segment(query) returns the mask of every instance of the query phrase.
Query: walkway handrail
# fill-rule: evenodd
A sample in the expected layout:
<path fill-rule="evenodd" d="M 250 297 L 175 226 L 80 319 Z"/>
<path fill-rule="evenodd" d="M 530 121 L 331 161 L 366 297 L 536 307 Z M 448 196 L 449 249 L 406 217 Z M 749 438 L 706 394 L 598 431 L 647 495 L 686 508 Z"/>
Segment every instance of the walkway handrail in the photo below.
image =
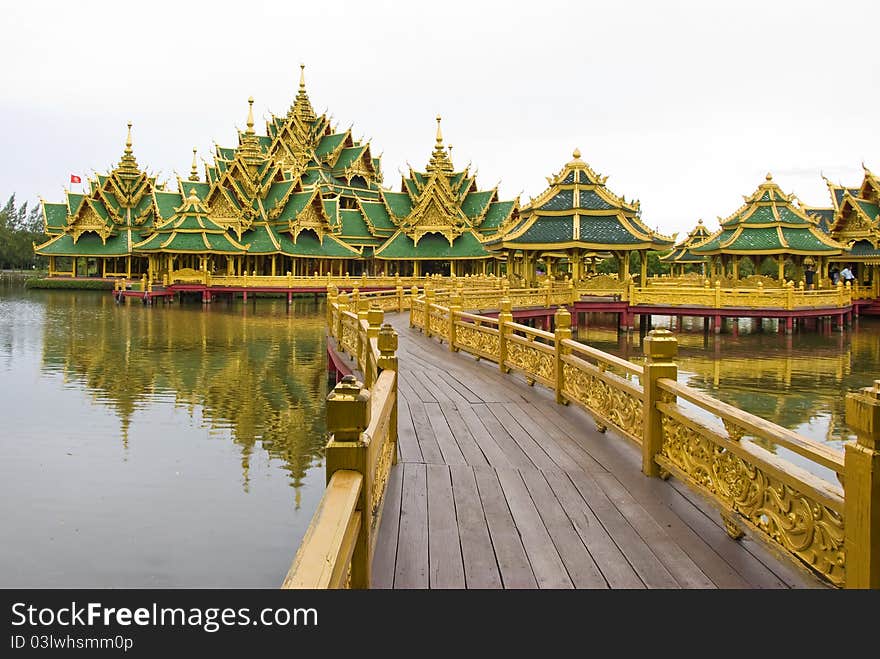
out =
<path fill-rule="evenodd" d="M 363 375 L 363 383 L 351 375 L 344 377 L 327 397 L 327 426 L 330 440 L 326 448 L 325 468 L 328 486 L 281 588 L 369 588 L 371 581 L 372 559 L 391 467 L 397 460 L 398 399 L 397 394 L 397 334 L 390 325 L 383 323 L 384 312 L 366 299 L 357 301 L 357 312 L 347 310 L 352 301 L 347 294 L 331 293 L 328 299 L 328 330 L 337 347 L 350 355 Z"/>
<path fill-rule="evenodd" d="M 710 286 L 708 280 L 702 286 L 670 285 L 654 283 L 646 287 L 630 286 L 627 296 L 630 305 L 699 307 L 720 308 L 730 307 L 791 310 L 805 308 L 842 308 L 850 306 L 854 298 L 852 289 L 841 284 L 828 289 L 807 290 L 793 282 L 777 288 L 766 288 L 761 285 L 751 288 L 722 288 L 720 281 L 716 281 L 714 286 Z"/>
<path fill-rule="evenodd" d="M 463 296 L 458 291 L 448 297 L 448 306 L 437 303 L 431 289 L 411 300 L 410 325 L 446 343 L 451 351 L 463 351 L 497 363 L 501 371 L 522 373 L 530 385 L 539 382 L 555 390 L 557 403 L 579 405 L 594 417 L 601 430 L 610 425 L 642 447 L 642 471 L 649 476 L 674 476 L 701 494 L 720 510 L 728 534 L 739 539 L 745 530 L 837 586 L 880 588 L 880 380 L 871 388 L 847 395 L 847 420 L 859 437 L 841 452 L 723 402 L 677 382 L 677 340 L 668 330 L 652 330 L 645 339 L 646 364 L 642 367 L 571 340 L 571 316 L 563 306 L 555 309 L 553 333 L 513 323 L 511 299 L 501 298 L 497 318 L 462 311 Z M 829 472 L 830 479 L 815 475 L 776 450 L 784 450 Z"/>

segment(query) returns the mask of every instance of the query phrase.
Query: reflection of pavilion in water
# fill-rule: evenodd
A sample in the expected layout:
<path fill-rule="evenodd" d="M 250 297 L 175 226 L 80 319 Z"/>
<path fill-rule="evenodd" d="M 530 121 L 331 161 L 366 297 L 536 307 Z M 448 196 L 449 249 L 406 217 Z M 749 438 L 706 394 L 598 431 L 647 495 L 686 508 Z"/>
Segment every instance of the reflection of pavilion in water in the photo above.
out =
<path fill-rule="evenodd" d="M 129 427 L 135 411 L 149 407 L 156 413 L 155 402 L 173 398 L 173 406 L 186 408 L 192 415 L 199 406 L 203 424 L 212 430 L 228 429 L 234 442 L 240 447 L 244 488 L 248 487 L 250 459 L 258 440 L 270 457 L 281 460 L 297 491 L 308 468 L 322 455 L 324 428 L 323 405 L 327 387 L 323 316 L 317 313 L 314 301 L 297 301 L 288 314 L 274 309 L 270 316 L 226 311 L 221 308 L 141 308 L 137 306 L 116 307 L 109 295 L 97 309 L 91 299 L 87 310 L 80 311 L 67 300 L 53 307 L 50 296 L 47 306 L 52 322 L 46 324 L 43 370 L 63 372 L 66 382 L 72 379 L 83 384 L 97 403 L 114 409 L 120 420 L 123 443 L 127 447 Z"/>
<path fill-rule="evenodd" d="M 840 442 L 849 438 L 851 432 L 845 425 L 845 393 L 865 386 L 874 380 L 880 367 L 880 342 L 877 337 L 880 329 L 876 321 L 862 319 L 853 331 L 832 333 L 824 336 L 809 332 L 786 335 L 771 331 L 720 335 L 701 332 L 678 332 L 680 380 L 739 408 L 821 441 Z M 617 332 L 615 328 L 593 323 L 587 329 L 579 328 L 577 339 L 640 364 L 642 357 L 639 332 Z"/>

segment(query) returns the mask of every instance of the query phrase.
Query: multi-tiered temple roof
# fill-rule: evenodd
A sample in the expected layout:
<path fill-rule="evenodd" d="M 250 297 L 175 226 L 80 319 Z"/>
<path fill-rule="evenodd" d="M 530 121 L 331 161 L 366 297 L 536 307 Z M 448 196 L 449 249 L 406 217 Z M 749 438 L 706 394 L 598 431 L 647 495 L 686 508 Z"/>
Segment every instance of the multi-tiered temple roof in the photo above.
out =
<path fill-rule="evenodd" d="M 771 255 L 786 254 L 828 256 L 839 254 L 846 248 L 826 234 L 819 228 L 817 219 L 809 217 L 804 210 L 795 205 L 793 195 L 786 195 L 772 180 L 772 176 L 768 173 L 765 180 L 750 197 L 744 197 L 745 204 L 727 218 L 721 220 L 721 228 L 707 241 L 690 249 L 694 254 L 707 256 L 720 254 L 743 255 Z"/>
<path fill-rule="evenodd" d="M 694 254 L 691 250 L 691 248 L 704 242 L 710 237 L 710 233 L 703 223 L 703 219 L 699 219 L 698 223 L 694 229 L 690 231 L 685 239 L 673 247 L 668 253 L 664 254 L 659 257 L 660 261 L 668 263 L 684 264 L 703 263 L 706 261 L 706 256 Z"/>
<path fill-rule="evenodd" d="M 599 175 L 581 159 L 579 150 L 575 149 L 572 160 L 555 176 L 548 178 L 550 186 L 523 210 L 521 222 L 489 245 L 496 249 L 528 249 L 533 250 L 575 248 L 591 251 L 602 250 L 619 250 L 626 251 L 646 249 L 654 250 L 670 248 L 675 240 L 655 232 L 641 222 L 639 201 L 627 201 L 611 192 L 605 185 L 607 178 Z"/>

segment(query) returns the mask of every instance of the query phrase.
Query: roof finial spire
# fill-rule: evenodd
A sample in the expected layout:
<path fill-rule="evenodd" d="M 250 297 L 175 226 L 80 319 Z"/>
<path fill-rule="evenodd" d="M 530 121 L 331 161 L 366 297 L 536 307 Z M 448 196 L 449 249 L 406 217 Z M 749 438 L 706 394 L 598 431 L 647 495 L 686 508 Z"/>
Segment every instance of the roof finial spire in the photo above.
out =
<path fill-rule="evenodd" d="M 573 151 L 572 155 L 575 160 L 579 159 L 581 158 L 581 154 L 580 149 L 576 147 Z"/>
<path fill-rule="evenodd" d="M 125 146 L 125 154 L 132 154 L 132 142 L 131 131 L 132 123 L 130 120 L 127 124 L 127 136 Z"/>
<path fill-rule="evenodd" d="M 248 98 L 249 107 L 247 121 L 247 134 L 254 134 L 253 126 L 254 128 L 253 107 L 254 99 L 252 96 Z"/>
<path fill-rule="evenodd" d="M 765 180 L 769 182 L 770 181 L 772 181 L 772 175 L 769 171 L 765 176 Z"/>
<path fill-rule="evenodd" d="M 304 72 L 305 64 L 301 62 L 300 66 L 301 70 L 300 76 L 299 85 L 300 90 L 305 91 L 305 81 Z"/>
<path fill-rule="evenodd" d="M 139 171 L 137 163 L 132 150 L 132 140 L 131 133 L 132 123 L 130 120 L 127 124 L 127 134 L 124 152 L 117 169 L 121 175 L 125 176 L 134 177 L 138 175 Z"/>
<path fill-rule="evenodd" d="M 189 181 L 195 182 L 200 180 L 198 172 L 197 163 L 197 147 L 193 147 L 193 156 L 190 176 L 189 177 Z"/>
<path fill-rule="evenodd" d="M 442 145 L 443 139 L 441 128 L 441 121 L 442 117 L 438 114 L 436 117 L 437 127 L 436 137 L 436 141 L 438 145 Z"/>

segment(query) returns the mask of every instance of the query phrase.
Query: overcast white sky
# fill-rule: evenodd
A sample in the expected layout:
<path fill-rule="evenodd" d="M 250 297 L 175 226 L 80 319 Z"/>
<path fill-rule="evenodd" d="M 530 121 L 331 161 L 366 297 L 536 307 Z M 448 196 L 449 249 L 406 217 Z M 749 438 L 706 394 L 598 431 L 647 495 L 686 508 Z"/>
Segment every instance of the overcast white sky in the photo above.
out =
<path fill-rule="evenodd" d="M 856 186 L 861 180 L 861 162 L 880 170 L 880 71 L 876 36 L 880 3 L 839 0 L 832 2 L 595 2 L 585 1 L 479 2 L 311 1 L 194 2 L 77 0 L 68 2 L 4 2 L 4 35 L 0 43 L 0 124 L 3 136 L 0 198 L 61 201 L 71 173 L 85 176 L 109 167 L 121 157 L 127 120 L 133 121 L 134 152 L 140 164 L 163 177 L 188 173 L 193 145 L 207 158 L 213 141 L 234 146 L 236 127 L 244 127 L 248 96 L 254 95 L 256 117 L 285 113 L 296 92 L 300 62 L 305 63 L 309 95 L 317 111 L 328 109 L 341 129 L 353 124 L 354 135 L 371 139 L 374 154 L 381 154 L 386 184 L 398 189 L 400 168 L 425 166 L 433 143 L 436 113 L 443 115 L 443 130 L 457 166 L 473 163 L 481 188 L 499 184 L 502 199 L 520 195 L 523 205 L 546 188 L 546 177 L 560 170 L 576 146 L 616 194 L 641 200 L 644 221 L 665 233 L 686 232 L 702 217 L 710 227 L 737 208 L 769 170 L 780 185 L 813 206 L 830 204 L 821 175 Z"/>

